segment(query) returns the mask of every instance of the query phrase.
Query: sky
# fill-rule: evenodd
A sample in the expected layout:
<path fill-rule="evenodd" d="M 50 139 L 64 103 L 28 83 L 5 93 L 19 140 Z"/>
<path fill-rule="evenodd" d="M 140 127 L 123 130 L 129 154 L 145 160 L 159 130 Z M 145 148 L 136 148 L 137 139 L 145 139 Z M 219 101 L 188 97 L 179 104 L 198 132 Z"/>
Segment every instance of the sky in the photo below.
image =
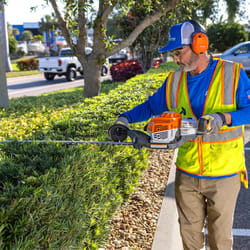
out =
<path fill-rule="evenodd" d="M 48 14 L 49 16 L 53 12 L 52 7 L 42 7 L 43 4 L 44 6 L 44 0 L 7 0 L 8 4 L 5 7 L 5 17 L 7 22 L 12 25 L 15 24 L 22 24 L 25 22 L 37 22 L 41 20 L 41 18 Z M 30 8 L 35 6 L 39 6 L 38 7 L 36 11 L 31 11 Z"/>
<path fill-rule="evenodd" d="M 50 15 L 53 11 L 52 7 L 44 7 L 41 6 L 44 5 L 44 0 L 7 0 L 8 4 L 5 8 L 5 14 L 6 20 L 9 24 L 13 25 L 14 24 L 22 24 L 25 22 L 39 22 L 46 14 Z M 250 0 L 246 0 L 246 8 L 249 16 L 250 10 Z M 30 8 L 35 6 L 39 6 L 38 7 L 36 11 L 31 11 Z M 221 7 L 224 8 L 226 4 L 222 4 Z M 222 13 L 225 12 L 226 11 L 222 11 Z"/>

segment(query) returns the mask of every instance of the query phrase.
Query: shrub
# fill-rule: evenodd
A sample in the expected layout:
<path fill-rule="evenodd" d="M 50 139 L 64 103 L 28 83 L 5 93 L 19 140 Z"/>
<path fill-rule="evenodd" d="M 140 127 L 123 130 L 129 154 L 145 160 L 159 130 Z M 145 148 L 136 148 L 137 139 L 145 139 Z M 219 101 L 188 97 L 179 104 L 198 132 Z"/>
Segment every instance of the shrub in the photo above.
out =
<path fill-rule="evenodd" d="M 17 67 L 18 67 L 20 71 L 30 70 L 34 70 L 38 69 L 38 59 L 34 58 L 28 58 L 26 59 L 22 59 L 17 61 Z"/>
<path fill-rule="evenodd" d="M 112 65 L 110 69 L 111 74 L 113 82 L 123 82 L 137 75 L 138 74 L 142 74 L 143 72 L 142 68 L 138 61 L 136 60 L 128 60 L 117 64 Z"/>

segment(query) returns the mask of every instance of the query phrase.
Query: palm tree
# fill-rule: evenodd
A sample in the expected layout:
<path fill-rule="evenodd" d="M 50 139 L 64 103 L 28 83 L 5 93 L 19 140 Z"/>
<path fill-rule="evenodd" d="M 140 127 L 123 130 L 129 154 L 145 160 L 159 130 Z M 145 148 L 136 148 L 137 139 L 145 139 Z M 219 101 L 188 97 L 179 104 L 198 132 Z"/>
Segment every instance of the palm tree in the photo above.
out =
<path fill-rule="evenodd" d="M 15 28 L 12 29 L 12 34 L 16 39 L 16 36 L 20 34 L 20 33 L 19 29 Z"/>
<path fill-rule="evenodd" d="M 240 7 L 240 2 L 243 0 L 225 0 L 225 1 L 227 5 L 228 21 L 228 23 L 234 23 L 234 21 L 237 13 L 238 15 Z"/>
<path fill-rule="evenodd" d="M 48 41 L 48 45 L 50 45 L 51 41 L 51 32 L 56 30 L 57 27 L 58 29 L 58 22 L 57 22 L 55 17 L 53 13 L 52 12 L 52 16 L 48 15 L 44 15 L 46 16 L 40 19 L 42 20 L 39 22 L 39 28 L 40 32 L 45 32 L 47 35 Z"/>

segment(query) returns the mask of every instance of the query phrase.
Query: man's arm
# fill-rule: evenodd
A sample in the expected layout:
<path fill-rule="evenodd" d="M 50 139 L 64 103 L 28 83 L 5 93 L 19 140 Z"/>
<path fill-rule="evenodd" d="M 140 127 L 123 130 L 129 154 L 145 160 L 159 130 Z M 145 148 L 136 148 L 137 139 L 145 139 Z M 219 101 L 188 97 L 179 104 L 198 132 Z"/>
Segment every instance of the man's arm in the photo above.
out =
<path fill-rule="evenodd" d="M 247 75 L 245 71 L 241 68 L 240 73 L 238 87 L 236 94 L 236 96 L 237 110 L 229 113 L 226 113 L 226 120 L 228 125 L 235 126 L 250 124 L 250 80 Z"/>
<path fill-rule="evenodd" d="M 143 103 L 124 113 L 123 113 L 119 115 L 124 115 L 128 118 L 128 122 L 130 123 L 134 123 L 148 120 L 150 118 L 155 115 L 159 115 L 163 113 L 164 111 L 168 111 L 166 101 L 166 85 L 167 79 L 166 79 L 163 84 L 153 95 L 148 98 L 148 100 Z"/>

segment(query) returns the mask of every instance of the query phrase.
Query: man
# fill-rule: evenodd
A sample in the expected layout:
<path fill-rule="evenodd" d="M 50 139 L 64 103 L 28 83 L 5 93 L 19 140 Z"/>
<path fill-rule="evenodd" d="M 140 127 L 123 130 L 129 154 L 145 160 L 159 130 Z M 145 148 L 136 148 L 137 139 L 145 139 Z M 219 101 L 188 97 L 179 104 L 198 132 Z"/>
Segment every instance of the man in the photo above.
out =
<path fill-rule="evenodd" d="M 184 107 L 187 113 L 182 117 L 196 117 L 197 123 L 202 116 L 208 123 L 208 133 L 196 140 L 189 141 L 179 148 L 176 163 L 175 193 L 181 233 L 184 249 L 202 249 L 204 245 L 204 226 L 206 218 L 210 249 L 218 249 L 223 250 L 232 249 L 233 239 L 232 234 L 233 216 L 237 198 L 240 188 L 240 182 L 244 183 L 245 187 L 248 186 L 244 155 L 243 132 L 243 125 L 250 122 L 250 82 L 241 64 L 214 59 L 208 54 L 208 40 L 204 28 L 194 20 L 171 26 L 168 44 L 159 50 L 160 54 L 171 50 L 175 62 L 181 67 L 176 71 L 170 73 L 161 87 L 147 101 L 120 115 L 116 122 L 125 126 L 129 123 L 133 123 L 147 120 L 153 116 L 159 115 L 166 111 L 180 112 Z"/>

